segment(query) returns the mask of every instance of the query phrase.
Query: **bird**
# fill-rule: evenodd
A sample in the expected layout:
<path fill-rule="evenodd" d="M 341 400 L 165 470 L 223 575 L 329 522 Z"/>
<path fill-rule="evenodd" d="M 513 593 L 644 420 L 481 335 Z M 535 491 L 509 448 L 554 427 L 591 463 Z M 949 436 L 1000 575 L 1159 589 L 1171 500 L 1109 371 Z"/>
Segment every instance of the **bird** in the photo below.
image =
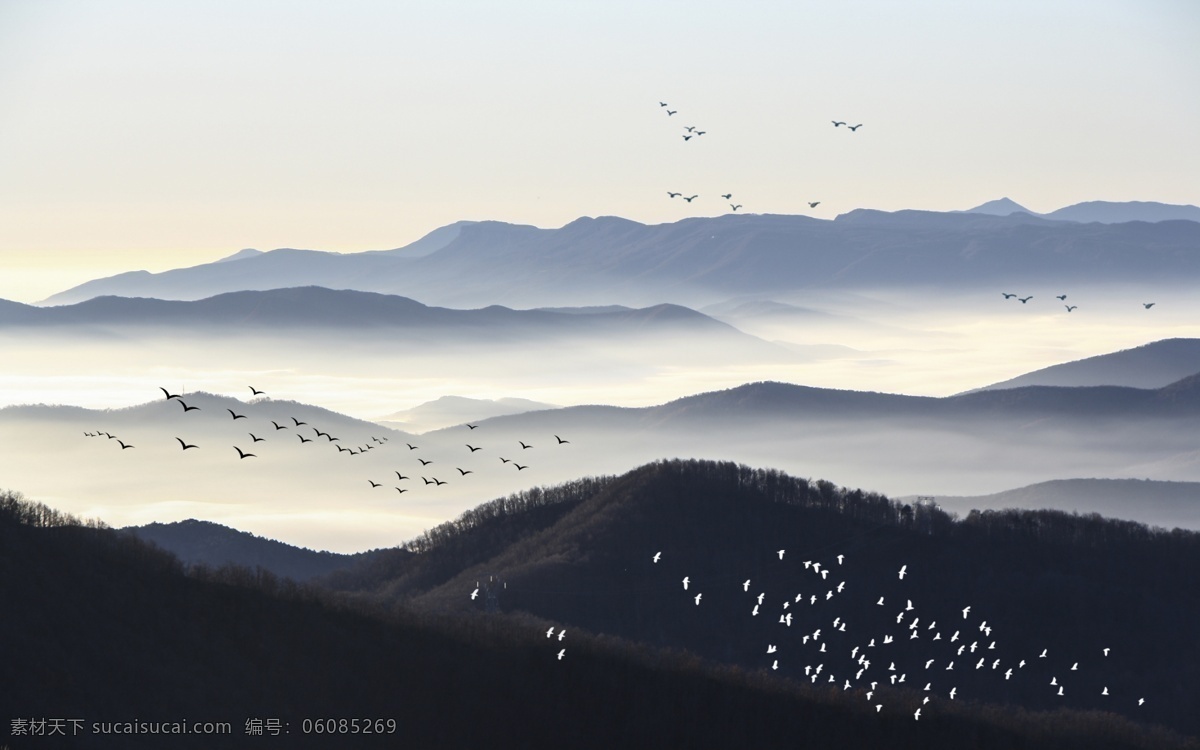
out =
<path fill-rule="evenodd" d="M 533 447 L 532 445 L 526 444 L 522 441 L 518 441 L 520 445 L 521 445 L 523 449 L 527 449 Z"/>
<path fill-rule="evenodd" d="M 690 203 L 691 202 L 696 198 L 699 196 L 697 195 L 693 195 L 689 197 L 684 196 L 684 200 Z"/>
<path fill-rule="evenodd" d="M 476 599 L 477 596 L 479 592 L 479 588 L 476 588 L 470 595 L 472 600 Z"/>
<path fill-rule="evenodd" d="M 457 469 L 463 477 L 464 476 L 474 472 L 471 470 L 464 470 L 460 468 L 456 467 L 456 471 Z"/>
<path fill-rule="evenodd" d="M 402 494 L 403 493 L 409 490 L 397 487 L 394 487 L 398 493 Z"/>
<path fill-rule="evenodd" d="M 1027 302 L 1034 297 L 1031 295 L 1029 296 L 1023 298 L 1019 297 L 1018 296 L 1019 301 L 1023 304 L 1027 303 Z"/>
<path fill-rule="evenodd" d="M 554 435 L 559 444 L 569 443 L 570 441 L 563 439 L 557 435 Z"/>
<path fill-rule="evenodd" d="M 475 447 L 468 444 L 466 444 L 466 447 L 468 447 L 472 453 L 482 449 L 480 448 L 482 447 Z"/>
<path fill-rule="evenodd" d="M 1039 656 L 1039 658 L 1046 658 L 1047 656 L 1048 649 L 1044 649 L 1042 653 Z"/>
<path fill-rule="evenodd" d="M 551 627 L 546 631 L 546 636 L 547 638 L 551 638 L 554 634 L 554 629 L 555 628 Z"/>
<path fill-rule="evenodd" d="M 745 592 L 748 592 L 749 587 L 750 583 L 750 579 L 747 579 L 743 584 L 743 588 Z"/>
<path fill-rule="evenodd" d="M 409 477 L 403 475 L 398 471 L 394 471 L 397 475 L 399 481 L 403 480 L 410 479 Z"/>
<path fill-rule="evenodd" d="M 1148 310 L 1149 309 L 1155 305 L 1156 303 L 1152 302 L 1150 303 L 1143 303 L 1143 307 Z"/>
<path fill-rule="evenodd" d="M 477 428 L 478 426 L 479 425 L 474 425 L 467 423 L 466 425 L 469 429 L 473 430 Z"/>
<path fill-rule="evenodd" d="M 507 463 L 512 461 L 513 460 L 509 459 L 503 457 L 499 457 L 502 463 Z"/>
<path fill-rule="evenodd" d="M 522 465 L 518 464 L 514 463 L 515 468 L 519 471 L 528 468 L 528 465 Z"/>
<path fill-rule="evenodd" d="M 122 450 L 130 448 L 134 448 L 135 446 L 131 444 L 127 444 L 122 441 L 118 438 L 118 442 L 120 445 Z"/>
<path fill-rule="evenodd" d="M 413 450 L 418 449 L 418 446 L 415 446 L 411 444 L 406 444 L 409 449 L 409 450 Z"/>
<path fill-rule="evenodd" d="M 690 140 L 693 136 L 691 135 L 683 135 L 682 138 L 686 141 Z"/>
<path fill-rule="evenodd" d="M 695 131 L 696 127 L 694 126 L 684 126 L 685 130 L 689 132 Z"/>
<path fill-rule="evenodd" d="M 732 194 L 722 194 L 721 197 L 727 200 L 729 200 L 732 198 Z"/>
<path fill-rule="evenodd" d="M 434 476 L 433 480 L 435 484 L 435 486 L 439 486 L 448 483 L 445 481 L 440 480 Z"/>
<path fill-rule="evenodd" d="M 810 207 L 810 208 L 814 208 L 818 206 L 820 203 L 820 201 L 816 201 L 812 202 L 807 202 Z"/>
<path fill-rule="evenodd" d="M 294 417 L 290 417 L 294 420 L 295 426 L 307 425 L 307 423 L 298 420 Z"/>
<path fill-rule="evenodd" d="M 658 563 L 661 558 L 662 553 L 659 551 L 653 556 L 652 561 L 654 563 Z"/>
<path fill-rule="evenodd" d="M 1103 651 L 1104 655 L 1107 656 L 1108 656 L 1110 649 L 1111 648 L 1104 648 Z"/>
<path fill-rule="evenodd" d="M 232 416 L 233 420 L 241 418 L 248 418 L 244 415 L 237 414 L 231 409 L 226 409 Z"/>
<path fill-rule="evenodd" d="M 179 399 L 182 397 L 178 394 L 172 394 L 167 391 L 167 389 L 160 387 L 160 390 L 162 390 L 167 400 L 174 399 Z"/>
<path fill-rule="evenodd" d="M 427 478 L 423 477 L 422 478 L 423 480 L 426 485 L 433 484 L 435 483 L 433 482 Z"/>
<path fill-rule="evenodd" d="M 244 459 L 248 457 L 256 457 L 256 454 L 248 453 L 245 452 L 237 446 L 233 446 L 238 453 L 240 459 Z"/>
<path fill-rule="evenodd" d="M 251 391 L 252 391 L 252 395 L 263 395 L 265 391 L 263 391 L 256 389 L 252 386 L 248 386 Z"/>
<path fill-rule="evenodd" d="M 689 577 L 685 576 L 682 581 L 682 583 L 684 590 L 687 590 L 689 585 L 690 580 Z"/>
<path fill-rule="evenodd" d="M 306 438 L 301 435 L 297 434 L 296 436 L 298 437 L 301 442 L 301 443 L 312 442 L 312 439 L 310 439 Z"/>
<path fill-rule="evenodd" d="M 782 550 L 778 550 L 779 559 L 782 560 L 784 556 L 785 552 L 785 550 L 780 549 Z"/>
<path fill-rule="evenodd" d="M 876 605 L 883 606 L 884 602 L 884 597 L 881 596 L 877 602 L 876 601 Z"/>
<path fill-rule="evenodd" d="M 949 693 L 949 698 L 954 699 L 956 691 L 956 687 L 953 687 Z"/>
<path fill-rule="evenodd" d="M 671 116 L 677 113 L 677 110 L 667 110 L 666 112 L 668 116 Z"/>
<path fill-rule="evenodd" d="M 852 126 L 847 125 L 848 129 L 853 132 L 855 131 L 863 125 L 861 123 L 856 125 Z"/>
<path fill-rule="evenodd" d="M 904 577 L 906 573 L 906 565 L 902 565 L 898 573 L 899 579 L 903 580 Z"/>
<path fill-rule="evenodd" d="M 680 192 L 676 192 L 668 191 L 667 195 L 671 198 L 679 197 L 683 194 Z"/>
<path fill-rule="evenodd" d="M 968 616 L 971 606 L 966 606 L 962 611 L 965 620 Z"/>
<path fill-rule="evenodd" d="M 1058 295 L 1055 297 L 1061 301 L 1065 301 L 1068 295 L 1064 294 L 1062 295 Z"/>
<path fill-rule="evenodd" d="M 285 429 L 290 429 L 285 425 L 280 425 L 277 423 L 273 421 L 271 421 L 277 431 Z"/>
<path fill-rule="evenodd" d="M 668 104 L 660 101 L 659 103 L 660 107 L 664 107 L 668 106 Z"/>
<path fill-rule="evenodd" d="M 1017 297 L 1017 295 L 1013 293 L 1003 293 L 1002 291 L 1002 294 L 1006 300 L 1014 297 Z"/>
<path fill-rule="evenodd" d="M 742 204 L 730 204 L 733 211 L 735 211 L 739 210 L 742 206 Z"/>
<path fill-rule="evenodd" d="M 914 717 L 915 720 L 919 720 L 921 709 L 919 708 L 915 710 Z"/>
<path fill-rule="evenodd" d="M 434 461 L 430 460 L 420 459 L 419 457 L 418 461 L 420 461 L 423 466 L 431 464 Z"/>
<path fill-rule="evenodd" d="M 188 406 L 182 399 L 177 397 L 179 402 L 183 408 L 185 413 L 189 411 L 196 410 L 200 410 L 199 407 L 192 406 Z"/>
<path fill-rule="evenodd" d="M 558 652 L 557 657 L 560 660 L 562 660 L 565 654 L 565 649 L 563 649 Z"/>
<path fill-rule="evenodd" d="M 182 450 L 186 450 L 190 448 L 198 448 L 198 446 L 193 444 L 187 444 L 181 439 L 177 437 L 175 438 L 180 444 Z"/>
<path fill-rule="evenodd" d="M 265 441 L 265 439 L 264 438 L 260 438 L 255 435 L 252 433 L 248 433 L 252 438 L 253 443 L 254 442 L 258 442 Z"/>
<path fill-rule="evenodd" d="M 832 121 L 833 125 L 836 127 L 847 124 L 843 121 Z"/>
<path fill-rule="evenodd" d="M 382 485 L 379 483 L 377 483 L 372 480 L 368 480 L 371 486 L 374 488 L 380 487 Z"/>
<path fill-rule="evenodd" d="M 699 593 L 694 597 L 695 603 L 697 606 L 700 604 L 702 593 Z"/>
<path fill-rule="evenodd" d="M 1109 689 L 1105 686 L 1102 691 L 1101 695 L 1105 696 L 1109 695 L 1108 690 Z"/>
<path fill-rule="evenodd" d="M 1068 312 L 1072 312 L 1075 309 L 1077 309 L 1077 306 L 1069 305 L 1065 305 L 1065 307 Z"/>

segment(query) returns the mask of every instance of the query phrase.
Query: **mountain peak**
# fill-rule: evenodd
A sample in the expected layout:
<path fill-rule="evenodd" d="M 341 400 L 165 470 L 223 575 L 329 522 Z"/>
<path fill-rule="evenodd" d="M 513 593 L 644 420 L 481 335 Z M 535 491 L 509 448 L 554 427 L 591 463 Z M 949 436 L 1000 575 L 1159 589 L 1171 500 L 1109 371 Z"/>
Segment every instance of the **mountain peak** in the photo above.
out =
<path fill-rule="evenodd" d="M 991 214 L 989 215 L 1005 216 L 1019 212 L 1034 214 L 1035 213 L 1008 198 L 1004 197 L 1000 199 L 993 200 L 962 212 L 970 213 Z"/>
<path fill-rule="evenodd" d="M 233 254 L 215 261 L 217 263 L 240 260 L 264 254 L 263 251 L 251 248 L 245 248 Z"/>

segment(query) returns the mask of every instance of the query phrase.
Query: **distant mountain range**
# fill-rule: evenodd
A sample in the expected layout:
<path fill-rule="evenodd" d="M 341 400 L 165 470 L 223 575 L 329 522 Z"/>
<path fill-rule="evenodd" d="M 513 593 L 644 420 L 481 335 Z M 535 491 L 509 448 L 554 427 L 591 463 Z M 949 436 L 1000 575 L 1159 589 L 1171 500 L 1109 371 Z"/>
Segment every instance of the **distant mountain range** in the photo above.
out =
<path fill-rule="evenodd" d="M 1092 386 L 1113 385 L 1140 388 L 1159 388 L 1200 372 L 1200 339 L 1188 338 L 1174 338 L 1152 342 L 1138 347 L 1051 366 L 975 390 L 993 390 L 1015 388 L 1026 386 Z"/>
<path fill-rule="evenodd" d="M 107 295 L 169 299 L 199 299 L 227 292 L 313 285 L 410 296 L 431 304 L 458 306 L 497 304 L 533 307 L 624 304 L 638 306 L 671 301 L 695 307 L 744 294 L 782 292 L 810 288 L 927 286 L 992 287 L 1005 282 L 1161 282 L 1200 279 L 1200 221 L 1172 221 L 1108 224 L 1053 220 L 1019 212 L 1000 217 L 987 212 L 880 211 L 859 209 L 828 220 L 782 215 L 731 215 L 650 226 L 618 217 L 581 218 L 555 230 L 491 221 L 459 223 L 438 229 L 404 249 L 347 254 L 289 249 L 230 257 L 219 262 L 155 273 L 137 270 L 83 284 L 47 298 L 42 304 L 63 305 Z"/>
<path fill-rule="evenodd" d="M 479 399 L 456 396 L 444 396 L 432 401 L 424 403 L 412 408 L 379 417 L 373 421 L 390 428 L 418 433 L 487 418 L 545 409 L 560 408 L 556 405 L 519 398 Z"/>
<path fill-rule="evenodd" d="M 1008 198 L 1002 198 L 979 205 L 964 212 L 1001 216 L 1022 213 L 1054 220 L 1087 223 L 1155 222 L 1181 220 L 1200 222 L 1200 207 L 1189 205 L 1178 205 L 1138 201 L 1122 202 L 1090 201 L 1072 205 L 1044 214 L 1033 212 Z"/>
<path fill-rule="evenodd" d="M 224 329 L 264 332 L 273 335 L 303 334 L 336 329 L 339 336 L 359 330 L 374 334 L 386 328 L 393 340 L 408 330 L 425 342 L 436 342 L 438 336 L 494 341 L 524 337 L 546 340 L 559 336 L 602 336 L 677 335 L 681 333 L 718 338 L 727 344 L 738 343 L 765 350 L 775 347 L 690 308 L 667 304 L 638 309 L 617 306 L 555 310 L 517 310 L 496 305 L 470 310 L 431 307 L 402 296 L 312 286 L 256 291 L 229 292 L 194 301 L 106 296 L 66 305 L 41 307 L 0 300 L 0 328 L 37 327 L 44 329 L 97 327 L 189 329 L 212 335 Z"/>

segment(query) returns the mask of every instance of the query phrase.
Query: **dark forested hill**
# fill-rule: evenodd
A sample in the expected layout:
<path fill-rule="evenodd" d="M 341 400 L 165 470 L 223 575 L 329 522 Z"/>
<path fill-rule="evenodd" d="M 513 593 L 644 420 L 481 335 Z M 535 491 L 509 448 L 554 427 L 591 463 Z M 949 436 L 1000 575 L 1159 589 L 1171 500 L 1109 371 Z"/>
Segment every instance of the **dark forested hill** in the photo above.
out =
<path fill-rule="evenodd" d="M 435 611 L 469 612 L 486 606 L 468 595 L 478 586 L 494 591 L 498 608 L 661 647 L 680 648 L 748 669 L 767 669 L 805 683 L 852 690 L 906 675 L 904 685 L 934 697 L 1001 702 L 1041 709 L 1062 707 L 1107 711 L 1200 733 L 1187 686 L 1200 678 L 1200 652 L 1192 624 L 1200 614 L 1200 591 L 1191 583 L 1200 571 L 1200 533 L 1154 531 L 1140 524 L 1050 511 L 976 512 L 958 521 L 931 505 L 904 505 L 878 495 L 730 464 L 673 461 L 650 465 L 618 478 L 564 486 L 550 493 L 480 508 L 408 545 L 414 556 L 375 559 L 372 567 L 332 575 L 327 585 Z"/>
<path fill-rule="evenodd" d="M 936 695 L 926 704 L 921 691 L 880 687 L 869 701 L 862 690 L 807 684 L 763 670 L 721 665 L 675 648 L 668 650 L 567 625 L 563 640 L 545 638 L 546 620 L 515 612 L 488 614 L 471 608 L 438 614 L 405 608 L 387 610 L 237 568 L 185 571 L 176 559 L 125 534 L 78 522 L 4 492 L 0 497 L 0 699 L 7 718 L 0 740 L 14 748 L 397 747 L 474 748 L 502 738 L 506 746 L 608 748 L 636 743 L 650 747 L 1130 748 L 1197 747 L 1196 742 L 1107 713 L 1064 710 L 1043 714 Z M 692 484 L 712 485 L 728 467 L 664 463 L 615 480 L 583 481 L 545 502 L 513 506 L 516 515 L 568 509 L 549 529 L 572 523 L 571 516 L 591 505 L 624 504 L 645 505 L 639 525 L 664 549 L 663 566 L 677 565 L 697 527 L 655 527 L 656 505 L 680 503 L 679 489 L 698 510 L 715 502 Z M 129 722 L 228 722 L 230 736 L 103 736 L 96 727 Z M 606 548 L 604 510 L 592 509 L 589 523 L 575 524 L 575 542 L 591 541 L 560 561 L 580 569 L 624 556 L 621 549 Z M 81 734 L 64 738 L 13 736 L 13 720 L 80 719 Z M 380 719 L 381 735 L 313 733 L 310 719 Z M 494 508 L 477 519 L 470 533 L 490 530 L 507 518 Z M 516 569 L 502 573 L 541 597 L 555 584 L 544 576 L 536 590 Z M 247 736 L 254 721 L 278 721 L 280 737 Z M 866 497 L 860 522 L 876 523 L 883 506 Z M 665 640 L 682 646 L 678 624 L 661 623 Z M 452 542 L 431 533 L 418 557 Z M 908 557 L 915 579 L 926 575 L 926 562 L 917 555 Z M 907 532 L 923 534 L 924 513 L 911 517 Z M 1120 674 L 1112 682 L 1126 696 L 1131 676 Z M 819 495 L 859 501 L 818 484 Z M 775 475 L 759 474 L 758 489 L 769 489 Z M 728 541 L 740 539 L 744 529 L 728 528 Z M 846 544 L 846 556 L 859 555 L 862 547 Z M 628 541 L 639 548 L 648 540 L 635 534 Z M 701 564 L 695 579 L 711 585 Z M 605 576 L 593 576 L 592 586 L 605 585 Z"/>

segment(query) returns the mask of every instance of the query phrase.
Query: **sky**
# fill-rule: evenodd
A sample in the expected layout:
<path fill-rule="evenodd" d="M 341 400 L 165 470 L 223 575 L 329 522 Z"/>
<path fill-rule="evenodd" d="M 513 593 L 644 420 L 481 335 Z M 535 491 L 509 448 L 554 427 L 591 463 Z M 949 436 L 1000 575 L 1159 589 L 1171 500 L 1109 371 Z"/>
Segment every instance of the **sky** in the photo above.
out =
<path fill-rule="evenodd" d="M 955 210 L 1004 196 L 1042 213 L 1085 200 L 1141 200 L 1200 205 L 1200 96 L 1200 5 L 1189 0 L 952 2 L 945 0 L 816 2 L 588 1 L 299 2 L 2 0 L 0 12 L 0 298 L 32 303 L 90 278 L 141 269 L 156 271 L 208 262 L 247 248 L 301 247 L 346 252 L 399 247 L 457 219 L 498 220 L 556 228 L 580 216 L 617 215 L 652 224 L 729 211 L 719 193 L 732 192 L 746 213 L 801 213 L 828 219 L 855 208 Z M 668 189 L 701 194 L 691 205 L 667 199 Z M 857 132 L 831 126 L 834 119 L 864 124 Z M 685 125 L 706 131 L 685 143 Z"/>

